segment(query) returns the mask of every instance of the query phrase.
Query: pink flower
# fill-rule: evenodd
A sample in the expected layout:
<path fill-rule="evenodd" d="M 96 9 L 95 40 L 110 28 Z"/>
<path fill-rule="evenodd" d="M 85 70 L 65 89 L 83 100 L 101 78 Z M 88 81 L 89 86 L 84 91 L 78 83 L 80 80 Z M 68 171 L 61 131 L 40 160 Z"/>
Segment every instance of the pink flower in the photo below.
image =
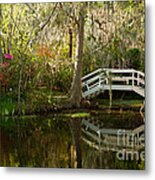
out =
<path fill-rule="evenodd" d="M 7 60 L 8 59 L 12 60 L 13 59 L 13 55 L 11 54 L 4 54 L 4 56 Z"/>
<path fill-rule="evenodd" d="M 3 65 L 6 66 L 8 65 L 8 62 L 3 62 Z"/>
<path fill-rule="evenodd" d="M 4 62 L 0 64 L 0 67 L 4 68 L 8 66 L 10 64 L 8 62 Z"/>

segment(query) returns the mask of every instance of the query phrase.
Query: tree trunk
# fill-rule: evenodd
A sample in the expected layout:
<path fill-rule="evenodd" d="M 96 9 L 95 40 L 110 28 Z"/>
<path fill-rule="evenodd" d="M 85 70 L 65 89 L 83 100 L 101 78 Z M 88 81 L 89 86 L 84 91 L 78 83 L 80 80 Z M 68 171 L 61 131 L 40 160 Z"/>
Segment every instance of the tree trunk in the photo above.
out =
<path fill-rule="evenodd" d="M 72 40 L 73 42 L 72 38 L 73 40 L 72 32 L 72 28 L 70 26 L 69 31 L 69 40 L 70 38 L 69 47 L 69 58 L 72 59 L 72 51 L 73 47 L 72 49 L 73 45 Z"/>
<path fill-rule="evenodd" d="M 21 116 L 22 107 L 21 106 L 21 92 L 22 80 L 23 66 L 22 64 L 21 67 L 19 75 L 18 89 L 18 102 L 17 106 L 18 116 Z"/>
<path fill-rule="evenodd" d="M 0 79 L 0 117 L 2 114 L 2 103 L 1 105 L 2 97 L 2 79 Z M 0 46 L 0 64 L 2 64 L 2 48 Z M 0 66 L 0 77 L 2 74 L 2 68 Z M 0 41 L 0 43 L 1 43 L 1 42 Z"/>
<path fill-rule="evenodd" d="M 82 61 L 83 49 L 84 37 L 84 33 L 85 15 L 85 6 L 82 6 L 80 11 L 79 14 L 78 26 L 77 39 L 77 44 L 76 59 L 74 73 L 72 84 L 71 90 L 70 93 L 70 98 L 69 102 L 72 108 L 73 107 L 79 107 L 80 105 L 82 94 L 81 84 L 82 70 Z"/>
<path fill-rule="evenodd" d="M 2 95 L 2 80 L 0 80 L 0 115 L 2 115 L 2 108 L 1 103 L 2 99 L 1 101 Z M 2 41 L 1 32 L 0 34 L 0 63 L 1 65 L 3 61 L 2 56 L 2 47 L 1 49 L 2 45 Z M 2 23 L 3 18 L 2 20 L 2 8 L 0 3 L 0 20 Z M 0 75 L 2 73 L 2 69 L 0 66 Z M 1 29 L 1 24 L 0 27 Z"/>

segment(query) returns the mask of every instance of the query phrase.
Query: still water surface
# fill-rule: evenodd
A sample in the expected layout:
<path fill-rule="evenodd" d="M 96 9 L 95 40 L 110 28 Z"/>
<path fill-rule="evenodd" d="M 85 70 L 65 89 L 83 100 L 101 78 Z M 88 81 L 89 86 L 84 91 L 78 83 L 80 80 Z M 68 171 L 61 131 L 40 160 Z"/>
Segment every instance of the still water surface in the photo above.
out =
<path fill-rule="evenodd" d="M 144 124 L 143 119 L 139 114 L 133 112 L 129 112 L 124 114 L 114 113 L 91 114 L 91 116 L 86 118 L 72 118 L 65 114 L 56 114 L 45 117 L 33 117 L 11 118 L 6 117 L 1 119 L 0 130 L 1 134 L 0 151 L 0 166 L 23 167 L 40 167 L 63 168 L 88 168 L 111 169 L 144 169 L 144 163 L 142 158 L 133 158 L 124 159 L 122 154 L 117 157 L 118 149 L 116 152 L 114 145 L 108 150 L 103 149 L 104 143 L 102 145 L 100 140 L 104 139 L 109 136 L 99 134 L 99 130 L 103 129 L 107 129 L 107 132 L 120 129 L 128 130 L 132 130 Z M 143 148 L 136 150 L 139 154 L 145 149 Z M 122 146 L 122 150 L 126 148 Z M 130 150 L 133 150 L 131 146 Z"/>

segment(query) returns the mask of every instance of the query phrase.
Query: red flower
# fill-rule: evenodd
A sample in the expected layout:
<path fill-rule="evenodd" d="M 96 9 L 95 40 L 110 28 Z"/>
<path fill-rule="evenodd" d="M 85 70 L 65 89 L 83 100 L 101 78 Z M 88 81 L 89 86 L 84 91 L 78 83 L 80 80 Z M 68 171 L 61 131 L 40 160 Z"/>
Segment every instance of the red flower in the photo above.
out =
<path fill-rule="evenodd" d="M 4 56 L 7 60 L 8 59 L 12 60 L 13 59 L 13 55 L 11 54 L 4 54 Z"/>

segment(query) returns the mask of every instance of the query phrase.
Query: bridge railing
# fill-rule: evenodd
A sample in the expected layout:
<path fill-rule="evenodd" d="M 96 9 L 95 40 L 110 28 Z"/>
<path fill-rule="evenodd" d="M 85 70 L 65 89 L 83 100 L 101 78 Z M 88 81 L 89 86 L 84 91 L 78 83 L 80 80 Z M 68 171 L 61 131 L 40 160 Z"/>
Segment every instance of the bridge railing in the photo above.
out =
<path fill-rule="evenodd" d="M 145 85 L 145 77 L 144 73 L 143 73 L 139 71 L 137 71 L 133 69 L 105 69 L 110 75 L 111 76 L 112 84 L 114 83 L 114 84 L 118 82 L 119 83 L 123 85 L 131 85 L 132 87 L 136 86 L 140 86 L 144 87 Z M 109 84 L 108 79 L 107 77 L 105 83 L 108 84 Z"/>
<path fill-rule="evenodd" d="M 97 75 L 99 75 L 102 71 L 101 67 L 100 69 L 98 69 L 88 74 L 83 77 L 82 78 L 82 82 L 86 81 L 96 76 Z"/>
<path fill-rule="evenodd" d="M 140 86 L 144 87 L 145 85 L 145 77 L 144 73 L 140 72 L 141 71 L 136 71 L 134 70 L 133 74 L 134 78 L 134 82 L 135 80 L 136 82 L 135 81 L 133 85 L 133 86 L 137 85 L 135 86 Z M 135 85 L 135 83 L 136 83 L 136 84 Z"/>
<path fill-rule="evenodd" d="M 145 76 L 143 72 L 137 71 L 133 69 L 116 69 L 100 68 L 87 75 L 82 78 L 82 89 L 83 95 L 86 91 L 88 95 L 89 93 L 87 92 L 94 93 L 98 90 L 103 89 L 103 91 L 105 87 L 105 90 L 110 88 L 110 85 L 112 85 L 113 89 L 124 90 L 122 89 L 131 90 L 140 91 L 140 89 L 144 89 L 145 83 Z M 141 92 L 138 93 L 141 94 Z M 110 80 L 112 81 L 109 81 Z"/>
<path fill-rule="evenodd" d="M 87 75 L 82 78 L 82 91 L 83 93 L 87 91 L 93 91 L 93 89 L 95 93 L 95 89 L 97 90 L 100 86 L 101 88 L 101 84 L 102 86 L 104 82 L 103 73 L 102 69 L 99 69 Z"/>

